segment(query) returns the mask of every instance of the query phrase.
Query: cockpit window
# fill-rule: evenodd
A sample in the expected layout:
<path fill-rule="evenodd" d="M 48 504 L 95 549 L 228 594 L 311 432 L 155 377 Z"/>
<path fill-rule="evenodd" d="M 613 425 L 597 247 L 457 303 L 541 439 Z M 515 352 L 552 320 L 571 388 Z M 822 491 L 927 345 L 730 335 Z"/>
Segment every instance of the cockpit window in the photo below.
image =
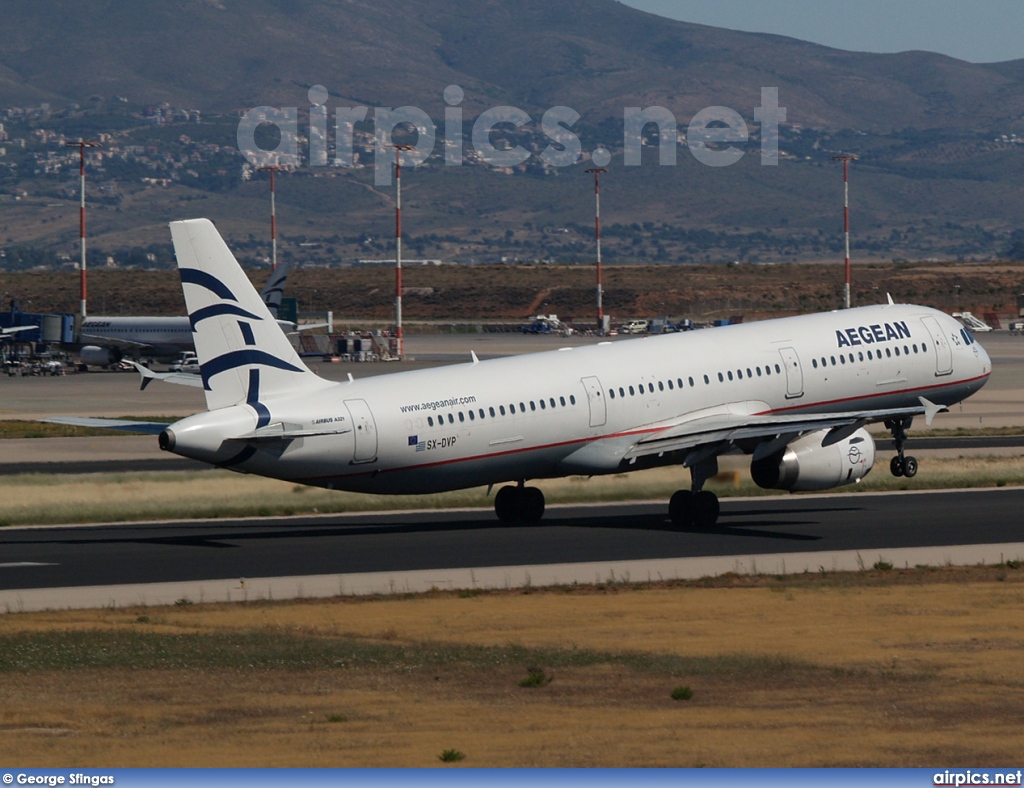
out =
<path fill-rule="evenodd" d="M 960 333 L 966 345 L 969 346 L 975 343 L 976 341 L 971 333 L 965 328 L 961 328 Z"/>

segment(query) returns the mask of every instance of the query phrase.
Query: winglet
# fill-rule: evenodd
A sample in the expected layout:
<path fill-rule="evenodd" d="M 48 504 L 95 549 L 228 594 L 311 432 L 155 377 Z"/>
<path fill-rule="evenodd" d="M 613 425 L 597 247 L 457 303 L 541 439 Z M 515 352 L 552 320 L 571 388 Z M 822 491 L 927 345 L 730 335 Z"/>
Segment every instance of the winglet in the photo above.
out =
<path fill-rule="evenodd" d="M 474 365 L 479 363 L 479 360 L 475 352 L 476 351 L 471 350 L 471 354 L 472 362 Z"/>
<path fill-rule="evenodd" d="M 934 403 L 923 397 L 918 397 L 919 400 L 925 409 L 925 420 L 927 426 L 931 426 L 933 420 L 936 415 L 940 413 L 948 412 L 948 407 Z"/>
<path fill-rule="evenodd" d="M 894 305 L 894 302 L 890 293 L 887 293 L 887 300 L 889 305 Z"/>

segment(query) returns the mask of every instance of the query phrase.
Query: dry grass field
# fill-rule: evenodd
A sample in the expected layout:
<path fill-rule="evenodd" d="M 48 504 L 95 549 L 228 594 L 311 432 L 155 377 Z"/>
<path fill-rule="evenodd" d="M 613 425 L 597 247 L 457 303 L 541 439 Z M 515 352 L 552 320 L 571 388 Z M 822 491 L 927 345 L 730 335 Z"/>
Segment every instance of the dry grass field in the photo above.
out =
<path fill-rule="evenodd" d="M 743 314 L 749 319 L 833 309 L 841 305 L 842 265 L 841 264 L 606 266 L 604 270 L 604 311 L 619 318 L 667 316 L 705 319 Z M 537 313 L 556 313 L 564 319 L 591 322 L 594 310 L 594 269 L 586 265 L 409 266 L 404 272 L 403 314 L 408 321 L 524 320 Z M 1015 298 L 1024 285 L 1020 263 L 876 263 L 854 266 L 852 299 L 855 305 L 883 303 L 888 292 L 898 301 L 920 303 L 952 311 L 956 305 L 980 314 L 990 309 L 1005 315 L 1016 314 Z M 299 269 L 291 273 L 286 294 L 298 298 L 300 311 L 333 310 L 340 327 L 349 319 L 389 320 L 394 312 L 394 271 L 388 266 L 341 269 Z M 185 313 L 177 272 L 97 269 L 89 272 L 90 312 L 94 314 L 172 315 Z M 76 312 L 80 287 L 76 271 L 11 273 L 0 271 L 0 291 L 19 301 L 24 309 L 39 312 Z M 248 272 L 259 288 L 266 278 L 266 271 Z"/>
<path fill-rule="evenodd" d="M 441 766 L 445 750 L 465 756 L 452 766 L 666 766 L 1018 766 L 1024 740 L 1020 652 L 1024 644 L 1024 569 L 1017 565 L 962 570 L 945 568 L 763 578 L 747 577 L 651 586 L 616 585 L 482 594 L 436 592 L 422 596 L 4 615 L 0 620 L 0 760 L 26 767 L 257 766 Z M 673 691 L 687 686 L 690 700 L 672 699 Z"/>
<path fill-rule="evenodd" d="M 19 474 L 0 477 L 0 526 L 11 525 L 262 516 L 416 509 L 492 508 L 493 500 L 484 488 L 416 496 L 390 496 L 332 491 L 230 472 L 213 470 L 189 472 L 152 472 L 89 474 Z M 1024 456 L 988 457 L 929 457 L 918 476 L 911 480 L 889 476 L 884 460 L 859 484 L 835 489 L 837 495 L 897 490 L 1002 487 L 1024 484 Z M 674 491 L 688 484 L 688 474 L 678 468 L 671 467 L 608 476 L 537 480 L 549 504 L 633 500 L 668 500 Z M 721 497 L 789 494 L 759 489 L 749 477 L 749 457 L 721 457 L 722 472 L 707 485 Z"/>

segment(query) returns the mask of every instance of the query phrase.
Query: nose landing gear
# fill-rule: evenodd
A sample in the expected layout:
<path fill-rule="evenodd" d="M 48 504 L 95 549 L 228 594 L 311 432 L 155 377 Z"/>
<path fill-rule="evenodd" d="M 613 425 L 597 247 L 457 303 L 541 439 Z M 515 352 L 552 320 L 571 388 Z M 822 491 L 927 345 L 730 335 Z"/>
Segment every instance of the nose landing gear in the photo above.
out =
<path fill-rule="evenodd" d="M 905 456 L 906 431 L 912 425 L 912 417 L 885 420 L 884 425 L 892 433 L 898 456 L 892 458 L 890 465 L 890 472 L 895 477 L 913 478 L 918 473 L 918 460 L 912 456 Z"/>

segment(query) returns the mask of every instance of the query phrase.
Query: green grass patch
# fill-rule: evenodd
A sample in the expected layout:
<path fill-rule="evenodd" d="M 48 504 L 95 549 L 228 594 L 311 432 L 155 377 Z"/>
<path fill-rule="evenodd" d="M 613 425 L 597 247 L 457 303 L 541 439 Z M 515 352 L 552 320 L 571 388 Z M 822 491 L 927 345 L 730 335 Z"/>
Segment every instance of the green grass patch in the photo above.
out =
<path fill-rule="evenodd" d="M 123 431 L 115 431 L 108 429 L 74 426 L 27 420 L 0 420 L 0 440 L 6 439 L 86 437 L 110 437 L 125 433 Z M 122 420 L 145 422 L 157 422 L 170 424 L 182 418 L 165 416 L 151 417 L 120 416 L 115 418 Z"/>
<path fill-rule="evenodd" d="M 692 689 L 688 686 L 682 686 L 674 689 L 671 693 L 670 697 L 676 701 L 690 701 L 694 696 Z"/>
<path fill-rule="evenodd" d="M 401 644 L 350 637 L 312 637 L 279 630 L 255 630 L 235 632 L 168 634 L 133 628 L 124 630 L 27 632 L 0 636 L 0 673 L 63 670 L 121 669 L 250 670 L 314 670 L 348 668 L 378 668 L 383 664 L 407 669 L 430 668 L 497 669 L 539 662 L 559 669 L 614 664 L 639 672 L 684 676 L 757 676 L 766 678 L 823 671 L 827 669 L 783 656 L 747 654 L 697 657 L 639 652 L 610 652 L 582 649 L 534 649 L 513 645 L 496 647 L 434 642 Z"/>

